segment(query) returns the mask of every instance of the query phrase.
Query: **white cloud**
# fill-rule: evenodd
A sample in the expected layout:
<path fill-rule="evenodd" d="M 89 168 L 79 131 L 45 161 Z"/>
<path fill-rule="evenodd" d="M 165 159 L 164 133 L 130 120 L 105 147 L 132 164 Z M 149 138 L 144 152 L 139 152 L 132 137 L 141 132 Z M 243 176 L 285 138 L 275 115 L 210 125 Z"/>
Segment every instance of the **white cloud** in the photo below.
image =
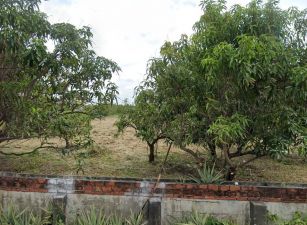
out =
<path fill-rule="evenodd" d="M 120 99 L 132 98 L 134 88 L 139 82 L 143 80 L 146 69 L 147 60 L 154 56 L 158 56 L 161 45 L 167 40 L 173 41 L 178 39 L 182 33 L 190 34 L 194 23 L 200 18 L 201 11 L 198 0 L 50 0 L 42 3 L 41 9 L 47 13 L 51 22 L 68 22 L 78 26 L 91 26 L 94 36 L 94 48 L 98 55 L 102 55 L 115 61 L 119 64 L 122 69 L 120 75 L 114 77 L 114 81 L 119 85 Z M 306 8 L 307 3 L 303 0 L 296 0 L 288 1 L 284 0 L 280 2 L 282 7 L 288 7 L 292 5 L 296 5 L 302 8 Z M 238 4 L 245 4 L 250 1 L 244 0 L 230 0 L 229 5 Z"/>

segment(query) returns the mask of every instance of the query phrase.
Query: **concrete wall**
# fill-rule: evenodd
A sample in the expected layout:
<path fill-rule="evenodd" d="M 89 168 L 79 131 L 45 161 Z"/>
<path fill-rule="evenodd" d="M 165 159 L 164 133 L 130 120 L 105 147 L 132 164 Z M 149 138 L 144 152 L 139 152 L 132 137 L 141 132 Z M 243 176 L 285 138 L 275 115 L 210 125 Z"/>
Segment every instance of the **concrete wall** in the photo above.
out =
<path fill-rule="evenodd" d="M 27 192 L 18 192 L 12 191 L 14 192 L 0 190 L 0 203 L 2 207 L 4 209 L 12 205 L 22 210 L 28 208 L 34 211 L 39 211 L 43 208 L 47 208 L 49 203 L 51 202 L 53 198 L 53 194 L 47 193 Z"/>
<path fill-rule="evenodd" d="M 198 200 L 176 199 L 162 199 L 162 220 L 164 225 L 174 217 L 179 218 L 192 212 L 193 210 L 199 212 L 197 213 L 209 214 L 221 219 L 227 219 L 232 221 L 239 225 L 255 224 L 259 225 L 266 224 L 267 220 L 266 215 L 271 214 L 277 214 L 280 218 L 288 220 L 292 218 L 292 216 L 295 212 L 299 212 L 307 214 L 307 203 L 286 203 L 258 202 L 255 204 L 260 204 L 264 210 L 260 210 L 260 214 L 259 212 L 259 208 L 255 210 L 251 206 L 256 203 L 247 201 L 219 200 Z M 252 218 L 255 212 L 259 214 L 254 218 L 254 223 Z M 257 222 L 262 221 L 262 224 Z"/>
<path fill-rule="evenodd" d="M 181 199 L 161 198 L 161 224 L 167 224 L 177 218 L 179 218 L 192 212 L 193 210 L 205 214 L 209 214 L 221 219 L 229 219 L 239 225 L 244 225 L 251 224 L 252 221 L 251 202 L 247 201 L 221 200 L 199 200 Z M 75 218 L 84 210 L 90 209 L 92 207 L 104 210 L 107 215 L 116 213 L 115 214 L 123 216 L 129 216 L 131 212 L 136 213 L 140 212 L 144 204 L 148 198 L 141 196 L 125 196 L 74 194 L 67 194 L 66 213 L 67 224 L 73 224 Z M 4 209 L 10 205 L 13 205 L 21 209 L 29 208 L 37 212 L 44 208 L 46 208 L 56 194 L 47 193 L 27 192 L 3 191 L 0 190 L 0 195 L 1 205 Z M 257 204 L 263 205 L 267 211 L 266 212 L 277 215 L 285 219 L 290 219 L 293 214 L 298 211 L 303 213 L 307 213 L 307 203 L 283 203 L 261 202 Z M 257 220 L 265 221 L 264 215 L 259 214 Z M 259 224 L 265 224 L 264 222 Z"/>
<path fill-rule="evenodd" d="M 289 220 L 295 212 L 301 212 L 305 214 L 307 214 L 307 204 L 301 203 L 286 203 L 268 202 L 264 202 L 266 203 L 262 203 L 267 207 L 268 212 L 271 214 L 275 214 L 280 216 L 281 218 Z"/>
<path fill-rule="evenodd" d="M 218 218 L 223 219 L 229 219 L 233 221 L 237 224 L 242 225 L 249 224 L 250 218 L 249 220 L 250 210 L 250 203 L 246 201 L 236 201 L 230 200 L 232 201 L 216 200 L 198 200 L 176 199 L 162 199 L 162 220 L 166 225 L 166 222 L 172 220 L 173 217 L 179 218 L 192 212 L 193 210 L 199 213 L 209 214 Z"/>
<path fill-rule="evenodd" d="M 68 194 L 67 198 L 66 215 L 67 221 L 71 224 L 74 220 L 74 218 L 84 210 L 90 209 L 92 207 L 103 209 L 107 215 L 114 214 L 126 217 L 131 215 L 131 213 L 139 213 L 142 209 L 142 207 L 146 201 L 145 197 L 131 196 L 122 196 L 100 195 L 90 195 Z"/>
<path fill-rule="evenodd" d="M 0 205 L 5 208 L 12 204 L 22 209 L 27 207 L 37 211 L 42 208 L 46 208 L 49 203 L 61 204 L 61 210 L 65 213 L 67 224 L 73 224 L 74 218 L 84 210 L 93 207 L 103 209 L 107 214 L 114 213 L 124 216 L 130 215 L 131 212 L 137 213 L 141 211 L 146 202 L 151 201 L 147 204 L 148 220 L 154 225 L 168 224 L 173 218 L 180 217 L 194 211 L 215 216 L 222 219 L 231 219 L 239 225 L 256 224 L 267 224 L 265 216 L 269 213 L 275 214 L 284 219 L 290 219 L 294 212 L 299 211 L 303 213 L 307 213 L 307 187 L 303 185 L 278 186 L 280 185 L 264 186 L 251 184 L 237 185 L 239 184 L 211 185 L 183 184 L 166 181 L 162 181 L 157 185 L 155 181 L 122 179 L 102 178 L 62 177 L 45 177 L 29 176 L 14 174 L 0 174 Z"/>

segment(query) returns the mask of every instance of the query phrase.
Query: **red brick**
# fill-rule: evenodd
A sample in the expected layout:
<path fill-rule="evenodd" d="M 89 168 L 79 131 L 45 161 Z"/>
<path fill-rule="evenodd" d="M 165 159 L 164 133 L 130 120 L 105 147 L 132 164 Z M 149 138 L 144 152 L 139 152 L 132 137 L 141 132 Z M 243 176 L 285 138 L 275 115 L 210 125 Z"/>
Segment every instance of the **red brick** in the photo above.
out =
<path fill-rule="evenodd" d="M 263 186 L 261 187 L 247 186 L 203 184 L 190 184 L 166 183 L 165 188 L 158 185 L 156 189 L 154 190 L 155 185 L 154 181 L 145 188 L 152 190 L 157 194 L 164 196 L 162 197 L 177 198 L 205 199 L 236 200 L 245 201 L 249 200 L 256 201 L 262 201 L 307 203 L 307 188 L 287 188 L 267 187 Z M 76 193 L 119 195 L 130 193 L 140 193 L 140 182 L 132 181 L 122 181 L 110 180 L 106 181 L 94 180 L 81 180 L 75 179 L 75 187 Z M 48 179 L 44 178 L 10 177 L 0 177 L 0 189 L 10 191 L 33 192 L 48 192 L 46 186 L 48 182 Z"/>
<path fill-rule="evenodd" d="M 198 186 L 199 189 L 207 190 L 208 189 L 208 185 L 204 184 L 201 184 L 199 185 Z"/>
<path fill-rule="evenodd" d="M 218 185 L 210 184 L 208 186 L 208 190 L 217 191 L 219 190 L 219 186 Z"/>
<path fill-rule="evenodd" d="M 236 200 L 241 201 L 248 201 L 248 197 L 243 197 L 239 196 L 241 197 L 236 197 Z"/>
<path fill-rule="evenodd" d="M 38 178 L 37 181 L 39 184 L 43 184 L 47 183 L 47 180 L 43 178 Z"/>
<path fill-rule="evenodd" d="M 240 186 L 232 185 L 229 186 L 230 190 L 231 191 L 235 192 L 236 191 L 240 191 Z"/>
<path fill-rule="evenodd" d="M 222 191 L 229 191 L 230 189 L 231 188 L 227 185 L 221 185 L 220 187 L 219 185 L 219 190 Z"/>

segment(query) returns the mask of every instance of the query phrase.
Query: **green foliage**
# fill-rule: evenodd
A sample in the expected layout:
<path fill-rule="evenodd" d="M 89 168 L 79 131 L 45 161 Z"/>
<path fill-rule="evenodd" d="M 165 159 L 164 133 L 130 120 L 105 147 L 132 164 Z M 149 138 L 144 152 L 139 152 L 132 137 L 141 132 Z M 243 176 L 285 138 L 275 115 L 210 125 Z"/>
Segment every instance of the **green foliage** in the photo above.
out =
<path fill-rule="evenodd" d="M 136 214 L 131 213 L 130 217 L 127 219 L 126 220 L 126 224 L 129 225 L 145 225 L 148 223 L 144 221 L 144 217 L 142 213 Z"/>
<path fill-rule="evenodd" d="M 178 225 L 235 225 L 229 221 L 221 221 L 217 219 L 212 216 L 206 214 L 202 214 L 195 211 L 192 212 L 192 213 L 179 219 L 175 220 L 176 221 L 171 224 Z"/>
<path fill-rule="evenodd" d="M 245 134 L 244 135 L 245 130 L 248 125 L 248 121 L 244 116 L 237 114 L 233 114 L 230 118 L 226 118 L 222 116 L 218 117 L 210 126 L 208 130 L 208 133 L 212 135 L 214 139 L 217 144 L 223 144 L 236 143 L 236 139 L 237 140 L 241 138 L 244 138 Z"/>
<path fill-rule="evenodd" d="M 78 225 L 145 225 L 144 219 L 142 214 L 135 214 L 131 213 L 131 215 L 126 219 L 121 217 L 114 214 L 110 215 L 109 217 L 105 215 L 104 210 L 98 210 L 93 207 L 87 211 L 83 211 L 76 219 L 75 224 Z M 35 214 L 31 211 L 26 209 L 21 211 L 16 209 L 13 205 L 9 205 L 9 206 L 6 210 L 0 209 L 0 224 L 3 225 L 50 225 L 53 219 L 50 210 L 42 210 L 41 214 Z M 65 224 L 61 221 L 57 221 L 55 225 L 62 225 Z"/>
<path fill-rule="evenodd" d="M 128 219 L 127 217 L 126 219 L 114 214 L 109 216 L 109 217 L 106 216 L 103 210 L 96 210 L 93 206 L 91 209 L 87 211 L 83 211 L 76 221 L 76 225 L 145 225 L 144 219 L 142 213 L 136 214 L 131 213 L 131 214 Z"/>
<path fill-rule="evenodd" d="M 202 168 L 203 169 L 197 169 L 198 175 L 198 177 L 191 177 L 191 179 L 195 182 L 199 184 L 219 184 L 222 182 L 223 176 L 222 171 L 216 172 L 215 168 L 215 164 L 212 165 L 212 167 L 206 163 L 205 162 Z"/>
<path fill-rule="evenodd" d="M 307 159 L 307 137 L 304 137 L 304 139 L 302 145 L 298 147 L 298 151 L 299 155 L 305 159 Z"/>
<path fill-rule="evenodd" d="M 108 219 L 108 225 L 123 225 L 123 219 L 120 217 L 116 215 L 111 215 Z"/>
<path fill-rule="evenodd" d="M 276 225 L 307 225 L 307 217 L 302 215 L 301 213 L 297 212 L 293 215 L 292 219 L 288 221 L 280 219 L 278 216 L 274 215 L 269 215 L 268 218 L 269 221 Z"/>
<path fill-rule="evenodd" d="M 140 91 L 135 101 L 135 106 L 129 110 L 125 113 L 121 115 L 120 120 L 116 123 L 120 133 L 127 127 L 132 127 L 136 129 L 136 135 L 143 140 L 151 143 L 155 141 L 158 137 L 163 135 L 162 133 L 161 126 L 164 126 L 160 122 L 158 115 L 159 115 L 159 108 L 157 108 L 158 104 L 156 101 L 153 91 L 147 90 L 145 91 Z"/>
<path fill-rule="evenodd" d="M 107 224 L 108 218 L 107 218 L 102 210 L 95 210 L 95 208 L 91 208 L 89 211 L 85 212 L 85 211 L 81 213 L 81 214 L 77 219 L 76 224 L 79 225 L 96 225 Z"/>
<path fill-rule="evenodd" d="M 75 224 L 78 225 L 144 225 L 148 223 L 144 220 L 143 213 L 135 214 L 131 213 L 129 217 L 124 218 L 115 214 L 111 214 L 110 216 L 106 216 L 103 210 L 92 207 L 90 209 L 81 213 L 76 219 Z M 16 209 L 17 208 L 10 204 L 6 210 L 0 209 L 0 225 L 47 225 L 51 224 L 52 220 L 51 210 L 44 210 L 39 214 L 35 214 L 31 211 L 26 209 L 21 211 Z M 177 225 L 236 225 L 229 220 L 219 220 L 212 216 L 205 214 L 198 213 L 198 212 L 193 210 L 190 214 L 186 215 L 181 218 L 170 221 L 170 224 Z M 275 215 L 269 215 L 268 220 L 274 224 L 279 225 L 307 225 L 307 217 L 304 217 L 301 213 L 297 213 L 294 214 L 292 219 L 288 221 L 283 220 L 279 218 Z M 61 221 L 57 221 L 55 225 L 62 225 L 65 224 Z"/>
<path fill-rule="evenodd" d="M 116 101 L 117 87 L 111 80 L 113 74 L 120 70 L 116 63 L 103 57 L 97 56 L 92 47 L 92 34 L 89 27 L 78 28 L 68 23 L 61 23 L 51 24 L 48 20 L 46 15 L 39 10 L 40 0 L 19 0 L 15 1 L 1 0 L 0 19 L 0 123 L 0 141 L 17 138 L 42 137 L 58 136 L 70 142 L 83 142 L 88 140 L 90 127 L 88 118 L 98 117 L 101 111 L 90 112 L 86 111 L 86 106 L 94 102 L 98 104 L 112 104 Z M 47 49 L 47 43 L 52 43 L 52 47 Z"/>
<path fill-rule="evenodd" d="M 90 135 L 91 127 L 90 123 L 92 118 L 88 115 L 80 113 L 72 113 L 70 114 L 59 115 L 58 117 L 51 121 L 49 123 L 50 136 L 57 136 L 64 139 L 66 142 L 66 146 L 68 149 L 72 145 L 84 146 L 91 143 L 88 143 L 89 141 L 91 142 Z M 74 143 L 70 143 L 71 140 Z"/>
<path fill-rule="evenodd" d="M 23 211 L 17 210 L 11 203 L 5 210 L 0 207 L 0 224 L 3 225 L 48 225 L 51 223 L 52 219 L 51 212 L 48 210 L 43 210 L 40 214 L 34 213 L 34 212 L 27 209 L 21 210 Z M 59 221 L 56 225 L 62 225 L 64 224 Z"/>
<path fill-rule="evenodd" d="M 126 104 L 122 105 L 112 105 L 114 106 L 108 105 L 106 108 L 106 114 L 111 116 L 114 115 L 122 115 L 126 113 L 130 110 L 133 109 L 134 106 Z"/>
<path fill-rule="evenodd" d="M 245 163 L 238 163 L 233 158 L 248 155 L 252 156 L 246 163 L 262 156 L 269 155 L 278 159 L 285 156 L 294 150 L 304 154 L 306 143 L 306 104 L 307 82 L 306 78 L 307 52 L 306 44 L 307 22 L 307 11 L 294 8 L 283 10 L 278 7 L 278 1 L 252 1 L 246 6 L 235 5 L 230 8 L 226 7 L 226 1 L 202 1 L 203 16 L 194 25 L 194 32 L 191 36 L 183 35 L 179 40 L 172 43 L 167 41 L 161 48 L 160 56 L 149 61 L 146 80 L 140 85 L 135 104 L 136 111 L 132 117 L 142 125 L 136 126 L 138 135 L 146 140 L 150 137 L 155 137 L 157 133 L 161 133 L 182 149 L 197 158 L 197 154 L 187 147 L 192 144 L 209 149 L 216 158 L 216 149 L 223 149 L 223 159 L 216 162 L 234 170 Z M 150 104 L 146 105 L 138 99 L 143 97 L 151 95 Z"/>
<path fill-rule="evenodd" d="M 155 93 L 151 90 L 139 90 L 139 93 L 135 100 L 135 106 L 128 108 L 125 112 L 121 114 L 119 120 L 115 123 L 118 129 L 118 133 L 122 132 L 129 127 L 133 128 L 136 132 L 136 136 L 140 138 L 147 143 L 150 150 L 149 161 L 154 161 L 154 156 L 153 154 L 154 148 L 158 141 L 162 139 L 168 139 L 164 132 L 167 128 L 167 124 L 164 122 L 166 121 L 160 118 L 164 116 L 163 110 L 159 104 L 159 100 L 156 98 Z"/>

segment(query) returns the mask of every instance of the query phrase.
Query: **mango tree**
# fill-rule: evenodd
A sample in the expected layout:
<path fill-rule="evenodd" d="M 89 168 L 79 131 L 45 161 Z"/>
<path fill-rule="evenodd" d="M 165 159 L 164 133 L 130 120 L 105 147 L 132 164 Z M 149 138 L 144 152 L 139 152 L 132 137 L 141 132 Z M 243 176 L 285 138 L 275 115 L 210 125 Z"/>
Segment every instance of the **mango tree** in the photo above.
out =
<path fill-rule="evenodd" d="M 155 150 L 157 146 L 158 141 L 163 139 L 167 139 L 167 136 L 165 134 L 167 127 L 167 125 L 163 119 L 163 110 L 161 107 L 161 105 L 152 90 L 141 90 L 141 88 L 135 100 L 135 106 L 128 108 L 127 111 L 123 112 L 120 117 L 116 124 L 118 128 L 118 133 L 124 132 L 125 129 L 130 127 L 134 129 L 137 137 L 141 138 L 142 140 L 146 142 L 149 150 L 149 162 L 154 162 L 155 158 Z"/>
<path fill-rule="evenodd" d="M 190 36 L 183 35 L 180 40 L 172 43 L 167 41 L 162 47 L 160 56 L 150 61 L 145 85 L 147 89 L 153 91 L 155 96 L 162 101 L 158 103 L 169 110 L 169 117 L 162 118 L 168 125 L 165 135 L 184 151 L 189 152 L 195 156 L 200 155 L 188 148 L 190 144 L 196 144 L 210 150 L 212 156 L 216 159 L 216 150 L 222 151 L 222 156 L 219 160 L 226 170 L 227 179 L 232 179 L 237 168 L 263 156 L 281 157 L 293 150 L 299 149 L 306 151 L 306 139 L 307 115 L 306 111 L 307 83 L 307 51 L 306 47 L 307 17 L 307 10 L 299 10 L 295 7 L 285 10 L 279 9 L 277 1 L 269 1 L 265 4 L 260 1 L 252 1 L 246 7 L 235 5 L 228 10 L 224 1 L 210 1 L 202 1 L 203 14 L 194 26 L 194 33 Z M 234 158 L 244 156 L 242 160 L 234 160 Z"/>
<path fill-rule="evenodd" d="M 111 81 L 112 74 L 120 70 L 116 63 L 103 57 L 97 56 L 91 45 L 93 36 L 89 27 L 78 28 L 68 23 L 61 23 L 51 24 L 45 14 L 39 10 L 40 0 L 0 0 L 0 121 L 0 142 L 15 139 L 38 137 L 47 138 L 51 136 L 59 136 L 65 139 L 68 148 L 74 142 L 82 142 L 83 139 L 88 140 L 90 127 L 91 112 L 86 111 L 86 105 L 93 103 L 98 104 L 107 104 L 113 101 L 117 92 L 116 87 Z"/>

